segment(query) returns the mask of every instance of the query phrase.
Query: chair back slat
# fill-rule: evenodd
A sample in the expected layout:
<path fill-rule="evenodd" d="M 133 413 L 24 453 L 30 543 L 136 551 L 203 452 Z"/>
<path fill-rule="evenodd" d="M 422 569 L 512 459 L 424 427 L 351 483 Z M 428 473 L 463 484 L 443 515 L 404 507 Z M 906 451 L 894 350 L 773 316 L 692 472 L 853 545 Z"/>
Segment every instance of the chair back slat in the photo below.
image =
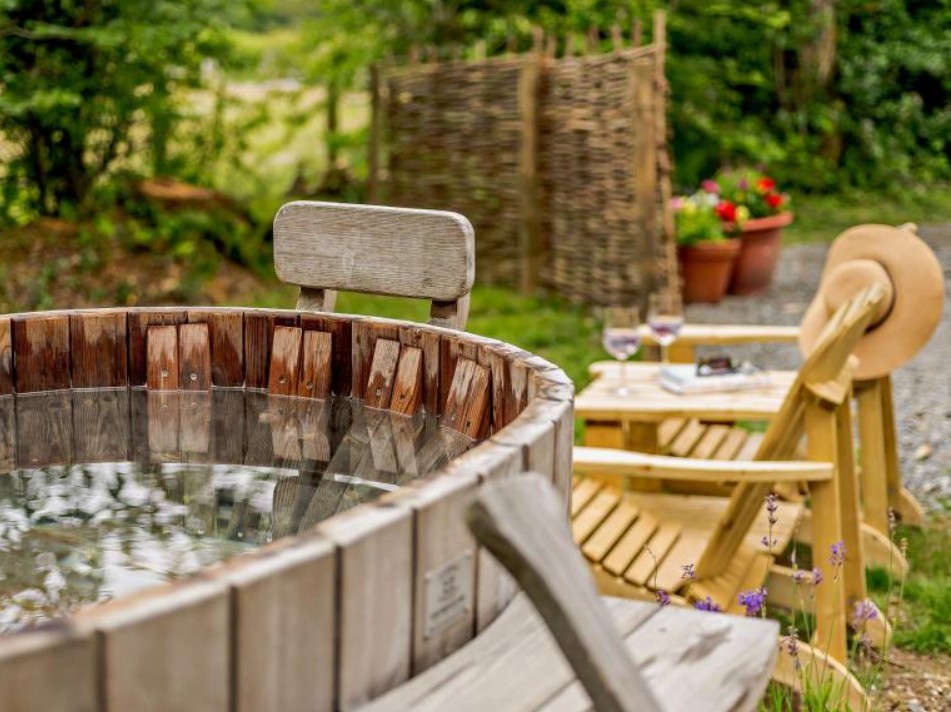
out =
<path fill-rule="evenodd" d="M 296 201 L 283 205 L 274 219 L 274 259 L 277 275 L 283 281 L 301 287 L 298 309 L 333 311 L 334 291 L 340 290 L 432 300 L 431 322 L 460 329 L 466 327 L 468 296 L 474 280 L 474 232 L 466 217 L 451 212 L 305 201 Z"/>
<path fill-rule="evenodd" d="M 550 480 L 534 472 L 503 479 L 483 486 L 467 513 L 469 525 L 475 536 L 514 577 L 534 604 L 589 695 L 595 709 L 605 712 L 658 712 L 662 709 L 639 670 L 634 664 L 595 588 L 588 569 L 572 541 L 564 514 L 564 506 L 553 490 Z"/>

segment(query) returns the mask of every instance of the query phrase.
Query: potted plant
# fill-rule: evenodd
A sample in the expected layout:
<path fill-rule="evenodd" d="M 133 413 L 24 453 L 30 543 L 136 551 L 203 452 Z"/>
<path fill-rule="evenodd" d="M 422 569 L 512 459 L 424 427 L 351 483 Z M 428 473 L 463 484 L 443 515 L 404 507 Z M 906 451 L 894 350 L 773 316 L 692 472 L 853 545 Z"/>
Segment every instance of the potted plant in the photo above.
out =
<path fill-rule="evenodd" d="M 675 216 L 679 260 L 683 284 L 683 297 L 685 302 L 720 302 L 730 282 L 734 263 L 740 248 L 739 240 L 729 239 L 724 230 L 723 223 L 717 209 L 720 201 L 715 193 L 703 190 L 692 195 L 675 198 L 672 206 Z"/>
<path fill-rule="evenodd" d="M 792 222 L 793 215 L 789 210 L 789 197 L 779 191 L 774 180 L 760 171 L 747 169 L 722 171 L 711 187 L 719 194 L 720 202 L 717 207 L 727 233 L 740 236 L 740 250 L 736 261 L 730 286 L 730 293 L 744 295 L 762 293 L 770 283 L 780 254 L 783 228 Z"/>

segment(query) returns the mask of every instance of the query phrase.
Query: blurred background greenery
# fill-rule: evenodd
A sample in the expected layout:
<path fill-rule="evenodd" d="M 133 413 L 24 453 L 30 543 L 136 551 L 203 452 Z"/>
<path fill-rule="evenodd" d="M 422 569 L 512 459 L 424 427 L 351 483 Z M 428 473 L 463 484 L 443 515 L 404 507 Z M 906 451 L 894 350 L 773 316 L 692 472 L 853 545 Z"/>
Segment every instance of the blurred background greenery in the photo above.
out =
<path fill-rule="evenodd" d="M 761 164 L 794 195 L 797 219 L 787 236 L 792 240 L 828 239 L 843 227 L 861 220 L 937 222 L 951 217 L 951 0 L 798 0 L 752 4 L 741 0 L 529 0 L 236 0 L 0 0 L 0 309 L 9 310 L 98 303 L 211 302 L 291 304 L 290 292 L 274 287 L 270 264 L 270 221 L 278 205 L 292 197 L 359 201 L 365 197 L 369 103 L 366 91 L 371 63 L 404 58 L 416 47 L 430 47 L 438 57 L 469 56 L 481 42 L 489 55 L 531 48 L 534 27 L 581 45 L 595 27 L 605 50 L 610 49 L 612 25 L 628 28 L 660 7 L 668 10 L 671 145 L 675 164 L 675 190 L 688 190 L 724 165 Z"/>

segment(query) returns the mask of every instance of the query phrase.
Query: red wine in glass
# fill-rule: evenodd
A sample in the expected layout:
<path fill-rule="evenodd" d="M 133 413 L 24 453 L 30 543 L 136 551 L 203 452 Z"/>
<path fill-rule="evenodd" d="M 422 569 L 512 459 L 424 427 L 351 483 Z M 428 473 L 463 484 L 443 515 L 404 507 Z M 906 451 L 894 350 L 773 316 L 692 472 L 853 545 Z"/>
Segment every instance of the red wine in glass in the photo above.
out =
<path fill-rule="evenodd" d="M 670 315 L 658 315 L 650 318 L 648 323 L 655 340 L 662 346 L 666 347 L 673 343 L 677 338 L 684 322 L 683 317 Z"/>
<path fill-rule="evenodd" d="M 604 329 L 602 337 L 602 344 L 605 350 L 617 360 L 622 361 L 627 359 L 636 354 L 640 347 L 641 341 L 640 335 L 636 329 L 622 328 L 613 328 L 609 327 Z"/>

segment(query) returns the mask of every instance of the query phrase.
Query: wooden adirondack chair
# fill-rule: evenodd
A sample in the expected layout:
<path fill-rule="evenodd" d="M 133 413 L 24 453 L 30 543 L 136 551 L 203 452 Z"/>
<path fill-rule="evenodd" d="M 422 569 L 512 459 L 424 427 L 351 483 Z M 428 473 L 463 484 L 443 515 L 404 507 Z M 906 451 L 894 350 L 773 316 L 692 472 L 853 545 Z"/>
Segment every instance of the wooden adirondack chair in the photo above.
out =
<path fill-rule="evenodd" d="M 872 530 L 866 530 L 866 544 L 876 565 L 887 565 L 888 561 L 897 557 L 900 572 L 908 571 L 901 553 L 887 545 L 890 532 L 889 508 L 905 523 L 921 527 L 925 516 L 921 506 L 902 482 L 890 373 L 871 378 L 855 380 L 853 392 L 857 412 L 863 520 Z M 710 424 L 684 420 L 666 421 L 660 428 L 660 444 L 663 451 L 679 456 L 707 456 L 716 452 L 716 457 L 729 459 L 754 452 L 759 438 L 723 424 Z M 695 361 L 697 346 L 713 346 L 725 347 L 754 343 L 797 343 L 800 338 L 800 327 L 783 326 L 723 325 L 686 325 L 675 343 L 668 348 L 668 357 L 672 362 L 691 363 Z M 928 264 L 930 281 L 941 282 L 940 267 Z M 917 226 L 907 223 L 898 227 L 916 236 Z M 645 333 L 645 343 L 652 344 L 650 333 Z M 894 289 L 901 290 L 903 285 L 897 284 Z"/>
<path fill-rule="evenodd" d="M 843 541 L 848 552 L 841 573 L 841 586 L 821 585 L 815 588 L 816 640 L 827 642 L 830 655 L 838 661 L 846 660 L 847 603 L 867 599 L 858 502 L 858 485 L 852 461 L 850 398 L 853 348 L 865 330 L 884 292 L 880 285 L 873 285 L 842 305 L 826 327 L 819 342 L 802 367 L 781 408 L 760 442 L 753 462 L 714 461 L 643 455 L 635 452 L 583 447 L 574 449 L 574 473 L 579 476 L 573 488 L 571 511 L 573 536 L 592 566 L 602 593 L 634 597 L 661 590 L 679 592 L 693 600 L 711 599 L 728 611 L 738 609 L 737 594 L 764 585 L 773 558 L 788 545 L 804 505 L 800 502 L 778 502 L 777 523 L 770 527 L 763 500 L 777 483 L 808 482 L 813 518 L 813 545 L 816 563 L 826 569 L 826 579 L 833 579 L 824 563 L 832 546 Z M 729 497 L 627 492 L 621 484 L 604 479 L 611 477 L 736 483 Z M 789 462 L 804 434 L 810 463 Z M 889 632 L 882 616 L 877 617 L 881 625 L 873 634 L 879 644 L 886 645 Z M 695 580 L 688 585 L 680 576 L 684 565 L 695 565 Z M 858 684 L 851 679 L 852 690 L 860 697 Z M 843 667 L 836 667 L 837 675 L 848 676 Z M 801 654 L 805 659 L 814 653 L 804 648 Z"/>

